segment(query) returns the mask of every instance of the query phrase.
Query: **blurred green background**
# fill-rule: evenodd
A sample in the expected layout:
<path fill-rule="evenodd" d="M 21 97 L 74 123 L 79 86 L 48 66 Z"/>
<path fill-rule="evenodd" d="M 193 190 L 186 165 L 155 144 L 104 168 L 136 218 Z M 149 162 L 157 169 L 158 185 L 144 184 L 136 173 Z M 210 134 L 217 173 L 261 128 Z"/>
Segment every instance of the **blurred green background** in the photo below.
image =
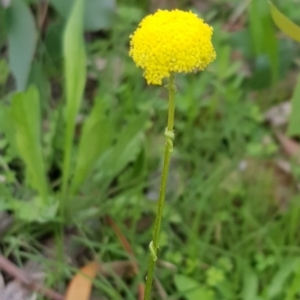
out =
<path fill-rule="evenodd" d="M 160 250 L 153 299 L 218 300 L 291 300 L 300 298 L 300 199 L 299 195 L 300 169 L 299 161 L 300 113 L 296 105 L 291 106 L 291 98 L 298 99 L 297 78 L 299 71 L 299 44 L 278 30 L 271 17 L 269 3 L 263 0 L 149 0 L 87 0 L 84 16 L 84 50 L 86 54 L 85 89 L 75 123 L 73 146 L 70 156 L 70 173 L 73 177 L 64 206 L 67 213 L 66 219 L 59 212 L 64 168 L 63 164 L 66 122 L 66 75 L 64 67 L 64 31 L 74 1 L 1 0 L 0 6 L 0 217 L 11 224 L 3 229 L 0 222 L 0 248 L 3 255 L 21 267 L 30 261 L 38 262 L 46 274 L 45 284 L 62 292 L 76 269 L 95 257 L 105 263 L 129 259 L 130 255 L 122 245 L 113 227 L 108 225 L 107 216 L 111 217 L 130 244 L 139 267 L 138 275 L 123 280 L 117 275 L 110 279 L 103 274 L 95 279 L 94 299 L 138 299 L 138 284 L 144 280 L 158 193 L 167 113 L 167 92 L 164 87 L 147 86 L 142 74 L 128 55 L 129 37 L 143 17 L 159 8 L 193 10 L 214 28 L 213 42 L 218 56 L 216 60 L 204 73 L 177 75 L 175 136 L 160 245 Z M 281 12 L 294 22 L 300 24 L 299 0 L 272 1 Z M 45 251 L 49 249 L 65 249 L 64 262 Z M 287 134 L 291 110 L 296 121 L 292 134 Z M 33 206 L 47 193 L 43 209 Z M 33 99 L 39 98 L 39 106 L 25 106 Z M 23 140 L 28 132 L 33 133 L 32 139 Z M 72 55 L 73 64 L 77 64 L 77 57 Z M 51 271 L 54 264 L 60 272 Z M 77 43 L 68 47 L 77 50 Z M 18 101 L 24 104 L 23 108 L 18 107 Z"/>

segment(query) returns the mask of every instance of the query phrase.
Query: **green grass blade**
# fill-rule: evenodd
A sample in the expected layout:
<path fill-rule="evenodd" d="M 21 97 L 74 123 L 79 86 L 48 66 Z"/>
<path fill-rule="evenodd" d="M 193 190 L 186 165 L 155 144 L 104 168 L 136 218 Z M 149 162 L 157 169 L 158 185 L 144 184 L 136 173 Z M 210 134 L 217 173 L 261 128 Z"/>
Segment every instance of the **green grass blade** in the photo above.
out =
<path fill-rule="evenodd" d="M 41 126 L 40 105 L 39 97 L 37 89 L 31 86 L 26 92 L 18 93 L 13 97 L 11 109 L 11 113 L 16 133 L 16 142 L 19 154 L 24 161 L 26 165 L 31 186 L 39 192 L 40 198 L 43 202 L 40 204 L 45 204 L 47 200 L 48 190 L 41 144 L 41 134 L 40 130 Z"/>
<path fill-rule="evenodd" d="M 68 193 L 68 183 L 70 175 L 70 164 L 76 117 L 80 107 L 84 89 L 86 74 L 86 57 L 83 38 L 83 26 L 84 4 L 84 0 L 76 0 L 66 27 L 63 42 L 65 67 L 66 89 L 66 93 L 67 101 L 65 114 L 66 120 L 66 128 L 64 146 L 63 180 L 63 197 L 66 198 Z"/>
<path fill-rule="evenodd" d="M 300 42 L 300 27 L 298 26 L 284 15 L 279 11 L 273 3 L 269 1 L 269 4 L 271 12 L 272 17 L 276 25 L 277 25 L 279 29 L 291 38 L 298 42 Z"/>
<path fill-rule="evenodd" d="M 294 90 L 293 95 L 291 100 L 292 104 L 291 114 L 289 119 L 288 130 L 288 134 L 289 136 L 298 135 L 300 134 L 300 89 L 300 74 L 298 77 L 296 86 Z"/>

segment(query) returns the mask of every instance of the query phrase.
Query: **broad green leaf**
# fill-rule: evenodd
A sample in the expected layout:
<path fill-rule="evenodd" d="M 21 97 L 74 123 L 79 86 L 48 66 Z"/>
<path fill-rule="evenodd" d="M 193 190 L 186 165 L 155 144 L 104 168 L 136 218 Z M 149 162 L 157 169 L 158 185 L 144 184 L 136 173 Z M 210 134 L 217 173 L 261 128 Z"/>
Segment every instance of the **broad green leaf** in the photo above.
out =
<path fill-rule="evenodd" d="M 75 4 L 73 9 L 65 31 L 63 42 L 63 49 L 65 64 L 66 89 L 67 103 L 67 118 L 69 118 L 74 122 L 80 106 L 82 98 L 86 77 L 86 57 L 84 45 L 83 34 L 83 25 L 82 27 L 83 16 L 84 0 L 77 0 Z"/>
<path fill-rule="evenodd" d="M 245 300 L 253 300 L 258 299 L 258 293 L 259 283 L 257 275 L 253 270 L 252 268 L 248 267 L 246 267 L 244 271 L 244 275 L 242 295 L 242 299 Z"/>
<path fill-rule="evenodd" d="M 93 31 L 110 28 L 112 24 L 116 5 L 116 0 L 86 0 L 86 6 L 84 18 L 84 26 L 86 30 Z M 74 0 L 63 0 L 65 1 L 57 0 L 50 0 L 51 3 L 55 8 L 62 16 L 66 18 L 69 16 Z"/>
<path fill-rule="evenodd" d="M 142 142 L 144 135 L 144 128 L 148 119 L 146 114 L 142 114 L 133 120 L 119 133 L 118 138 L 114 146 L 109 149 L 102 155 L 97 164 L 98 171 L 100 170 L 96 176 L 96 180 L 103 179 L 107 181 L 111 180 L 129 163 L 135 159 L 140 151 Z"/>
<path fill-rule="evenodd" d="M 8 51 L 10 68 L 16 80 L 17 91 L 22 91 L 26 89 L 29 74 L 36 46 L 37 38 L 37 32 L 33 16 L 27 5 L 21 0 L 14 0 L 11 5 L 7 10 L 7 19 L 6 17 L 8 32 Z"/>
<path fill-rule="evenodd" d="M 177 290 L 183 295 L 181 296 L 187 300 L 213 300 L 214 298 L 214 292 L 206 287 L 199 284 L 200 283 L 191 278 L 183 275 L 176 275 L 175 278 L 175 283 Z"/>
<path fill-rule="evenodd" d="M 52 222 L 54 221 L 58 211 L 59 203 L 56 198 L 50 198 L 48 205 L 42 205 L 44 206 L 39 205 L 40 200 L 37 196 L 29 201 L 25 201 L 15 200 L 11 201 L 10 205 L 10 209 L 14 210 L 14 213 L 17 218 L 26 222 L 37 222 L 41 223 Z"/>
<path fill-rule="evenodd" d="M 94 106 L 89 116 L 85 122 L 82 132 L 80 141 L 79 148 L 76 160 L 76 166 L 74 176 L 72 183 L 71 189 L 73 193 L 79 188 L 80 184 L 84 181 L 99 157 L 107 148 L 110 144 L 112 140 L 112 133 L 110 121 L 109 117 L 105 114 L 105 110 L 101 101 L 98 101 Z"/>
<path fill-rule="evenodd" d="M 267 299 L 273 299 L 281 294 L 285 289 L 285 285 L 286 281 L 290 275 L 294 273 L 299 267 L 300 260 L 297 258 L 288 258 L 282 263 L 280 268 L 271 281 L 269 286 L 268 289 L 267 295 Z"/>
<path fill-rule="evenodd" d="M 289 119 L 288 130 L 288 134 L 289 136 L 298 135 L 300 134 L 300 75 L 298 75 L 297 83 L 293 93 L 292 100 L 291 98 L 292 105 L 291 114 Z"/>
<path fill-rule="evenodd" d="M 298 42 L 300 42 L 300 26 L 297 25 L 280 12 L 274 4 L 270 1 L 269 2 L 272 17 L 275 23 L 279 28 L 279 29 L 291 38 Z"/>
<path fill-rule="evenodd" d="M 40 105 L 38 92 L 36 88 L 30 87 L 26 92 L 22 92 L 15 94 L 12 101 L 11 112 L 16 132 L 16 142 L 18 151 L 20 156 L 24 161 L 27 168 L 29 183 L 40 193 L 41 204 L 45 204 L 47 200 L 47 184 L 41 144 L 41 126 Z"/>
<path fill-rule="evenodd" d="M 66 93 L 67 101 L 65 118 L 66 116 L 66 126 L 64 150 L 63 181 L 63 185 L 64 195 L 67 191 L 67 184 L 70 174 L 70 163 L 76 118 L 78 113 L 82 100 L 86 77 L 86 57 L 83 38 L 83 26 L 84 0 L 77 0 L 75 3 L 68 21 L 64 35 L 63 44 L 63 49 L 65 66 L 66 88 Z"/>

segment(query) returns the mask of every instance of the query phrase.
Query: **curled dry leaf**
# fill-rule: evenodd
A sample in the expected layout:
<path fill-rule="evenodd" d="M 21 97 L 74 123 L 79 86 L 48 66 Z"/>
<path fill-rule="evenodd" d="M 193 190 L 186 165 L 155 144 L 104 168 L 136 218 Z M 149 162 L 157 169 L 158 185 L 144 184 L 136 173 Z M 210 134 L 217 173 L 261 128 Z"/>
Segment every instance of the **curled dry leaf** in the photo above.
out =
<path fill-rule="evenodd" d="M 73 278 L 68 288 L 66 295 L 66 300 L 88 300 L 90 296 L 92 288 L 92 281 L 95 277 L 99 269 L 99 265 L 97 262 L 93 261 L 88 264 L 82 268 L 80 270 Z"/>
<path fill-rule="evenodd" d="M 135 265 L 130 261 L 116 261 L 108 263 L 104 263 L 100 264 L 95 261 L 89 263 L 85 266 L 75 275 L 71 281 L 67 290 L 66 296 L 65 300 L 89 300 L 92 288 L 92 281 L 96 276 L 98 274 L 103 276 L 108 277 L 115 275 L 126 278 L 131 277 L 135 275 Z"/>

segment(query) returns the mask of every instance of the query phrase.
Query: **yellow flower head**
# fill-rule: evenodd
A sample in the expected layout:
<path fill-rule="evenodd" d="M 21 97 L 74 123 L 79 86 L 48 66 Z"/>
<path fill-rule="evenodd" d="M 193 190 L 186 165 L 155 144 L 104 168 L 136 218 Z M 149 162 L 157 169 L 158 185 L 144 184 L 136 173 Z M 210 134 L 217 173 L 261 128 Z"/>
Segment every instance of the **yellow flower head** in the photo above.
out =
<path fill-rule="evenodd" d="M 162 84 L 162 79 L 170 76 L 170 73 L 182 72 L 186 73 L 199 70 L 203 70 L 217 57 L 213 46 L 211 40 L 213 32 L 213 28 L 207 24 L 195 14 L 191 12 L 187 12 L 175 9 L 171 11 L 163 10 L 159 10 L 155 13 L 144 18 L 141 22 L 136 30 L 130 37 L 130 49 L 129 54 L 133 59 L 136 65 L 144 69 L 144 76 L 149 84 Z"/>

